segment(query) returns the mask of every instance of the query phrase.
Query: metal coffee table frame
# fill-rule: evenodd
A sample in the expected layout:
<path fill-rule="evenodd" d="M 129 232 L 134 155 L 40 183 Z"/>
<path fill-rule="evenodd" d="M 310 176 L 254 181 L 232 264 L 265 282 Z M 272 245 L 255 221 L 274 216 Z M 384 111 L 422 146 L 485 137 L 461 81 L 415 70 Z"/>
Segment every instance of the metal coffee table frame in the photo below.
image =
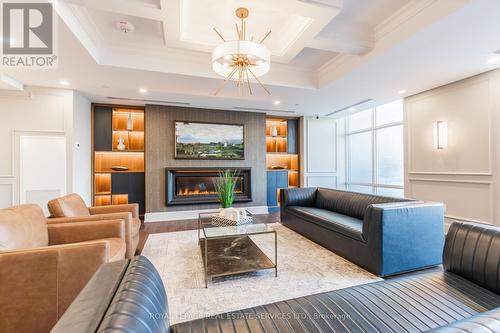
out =
<path fill-rule="evenodd" d="M 199 213 L 198 221 L 198 242 L 200 246 L 204 267 L 205 281 L 205 287 L 208 288 L 208 278 L 242 274 L 267 269 L 274 269 L 277 278 L 277 231 L 263 223 L 256 223 L 239 226 L 225 227 L 212 226 L 208 221 L 204 223 L 203 219 L 209 219 L 211 215 L 218 214 L 218 211 Z M 223 261 L 216 264 L 215 258 L 228 248 L 227 244 L 231 244 L 235 241 L 239 242 L 245 250 L 237 253 L 240 258 L 239 263 L 236 267 L 232 266 L 232 268 L 230 263 Z M 263 234 L 274 234 L 274 262 L 251 240 L 250 236 L 262 235 Z M 212 257 L 209 256 L 209 251 L 211 251 Z M 211 243 L 210 250 L 208 243 Z M 252 215 L 247 211 L 247 215 Z"/>

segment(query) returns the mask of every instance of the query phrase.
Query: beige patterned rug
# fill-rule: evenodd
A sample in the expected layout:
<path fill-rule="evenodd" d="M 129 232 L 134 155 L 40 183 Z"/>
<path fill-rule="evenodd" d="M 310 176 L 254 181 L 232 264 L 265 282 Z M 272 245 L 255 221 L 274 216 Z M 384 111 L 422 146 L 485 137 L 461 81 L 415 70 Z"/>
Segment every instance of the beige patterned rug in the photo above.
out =
<path fill-rule="evenodd" d="M 149 235 L 142 254 L 151 260 L 160 273 L 167 291 L 171 324 L 182 322 L 211 315 L 270 303 L 283 300 L 381 280 L 368 272 L 298 234 L 277 223 L 272 225 L 278 231 L 278 277 L 274 278 L 274 270 L 261 271 L 237 276 L 213 279 L 205 289 L 203 267 L 199 246 L 198 247 L 196 230 L 156 234 Z M 260 235 L 251 237 L 267 255 L 271 255 L 274 248 L 274 235 Z"/>

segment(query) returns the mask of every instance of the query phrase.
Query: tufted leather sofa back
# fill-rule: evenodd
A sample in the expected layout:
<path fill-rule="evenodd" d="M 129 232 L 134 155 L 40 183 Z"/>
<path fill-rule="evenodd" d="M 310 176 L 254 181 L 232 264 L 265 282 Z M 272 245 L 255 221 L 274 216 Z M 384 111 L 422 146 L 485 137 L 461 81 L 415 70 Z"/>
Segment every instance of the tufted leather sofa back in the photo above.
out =
<path fill-rule="evenodd" d="M 117 328 L 121 328 L 123 332 L 146 333 L 152 332 L 157 333 L 169 333 L 169 323 L 166 293 L 161 278 L 151 262 L 145 257 L 139 256 L 132 259 L 116 293 L 103 319 L 99 328 L 99 332 L 114 332 Z"/>
<path fill-rule="evenodd" d="M 362 220 L 369 205 L 397 202 L 403 202 L 410 201 L 407 199 L 403 199 L 379 196 L 380 195 L 372 195 L 360 193 L 328 189 L 322 188 L 318 188 L 316 199 L 316 207 L 329 210 L 335 212 L 353 217 Z"/>
<path fill-rule="evenodd" d="M 500 228 L 491 226 L 476 224 L 454 222 L 447 233 L 443 256 L 443 265 L 446 270 L 452 272 L 496 293 L 500 295 Z"/>
<path fill-rule="evenodd" d="M 45 217 L 43 211 L 38 205 L 32 204 L 27 204 L 0 210 L 0 252 L 5 251 L 21 249 L 27 249 L 48 246 L 48 231 Z"/>
<path fill-rule="evenodd" d="M 53 333 L 123 332 L 146 333 L 166 333 L 170 331 L 166 293 L 160 276 L 152 264 L 146 257 L 138 256 L 131 259 L 113 262 L 102 265 L 75 300 L 66 311 L 51 331 Z"/>
<path fill-rule="evenodd" d="M 84 201 L 78 194 L 74 193 L 50 200 L 47 205 L 52 217 L 71 217 L 88 216 L 90 215 L 89 210 Z"/>

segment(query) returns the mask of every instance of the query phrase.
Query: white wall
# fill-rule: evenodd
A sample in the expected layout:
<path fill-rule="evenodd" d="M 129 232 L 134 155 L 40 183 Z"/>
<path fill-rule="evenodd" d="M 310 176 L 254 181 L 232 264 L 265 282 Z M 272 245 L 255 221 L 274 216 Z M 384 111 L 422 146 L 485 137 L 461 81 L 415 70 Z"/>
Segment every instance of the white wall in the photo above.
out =
<path fill-rule="evenodd" d="M 309 187 L 345 188 L 345 167 L 344 158 L 345 154 L 344 135 L 344 121 L 328 118 L 323 118 L 317 119 L 310 117 L 303 118 L 302 138 L 302 142 L 301 146 L 303 150 L 301 154 L 302 186 Z"/>
<path fill-rule="evenodd" d="M 91 167 L 91 103 L 87 98 L 78 92 L 75 91 L 73 95 L 73 142 L 72 146 L 73 152 L 73 187 L 72 191 L 80 194 L 89 206 L 92 202 L 91 197 L 92 190 Z"/>
<path fill-rule="evenodd" d="M 23 91 L 0 91 L 0 152 L 0 208 L 18 204 L 21 202 L 20 189 L 20 141 L 22 136 L 62 135 L 66 139 L 66 193 L 72 192 L 74 188 L 79 189 L 85 188 L 84 182 L 90 186 L 90 180 L 84 177 L 90 177 L 90 150 L 84 158 L 83 153 L 74 153 L 74 136 L 90 146 L 90 118 L 85 122 L 85 114 L 76 113 L 75 117 L 79 123 L 74 122 L 74 111 L 82 109 L 84 105 L 88 105 L 88 113 L 90 117 L 90 105 L 82 95 L 74 99 L 74 92 L 70 90 L 32 87 L 28 87 Z M 82 178 L 78 177 L 78 173 L 82 172 L 81 165 L 87 170 Z M 90 192 L 83 191 L 86 200 L 90 200 Z M 78 168 L 74 168 L 74 160 L 78 161 Z M 79 128 L 75 134 L 74 124 Z"/>
<path fill-rule="evenodd" d="M 405 196 L 426 200 L 439 201 L 446 203 L 446 216 L 448 221 L 461 220 L 500 224 L 500 156 L 499 152 L 500 146 L 500 69 L 443 86 L 405 99 L 405 128 L 406 138 L 405 165 Z M 448 121 L 448 147 L 441 150 L 433 149 L 433 124 L 438 121 Z"/>

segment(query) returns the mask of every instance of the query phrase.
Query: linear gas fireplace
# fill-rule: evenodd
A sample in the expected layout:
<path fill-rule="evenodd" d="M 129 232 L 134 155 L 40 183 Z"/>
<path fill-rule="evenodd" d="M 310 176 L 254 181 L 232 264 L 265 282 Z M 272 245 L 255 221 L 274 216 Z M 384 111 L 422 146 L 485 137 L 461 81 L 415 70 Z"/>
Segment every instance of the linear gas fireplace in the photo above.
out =
<path fill-rule="evenodd" d="M 247 202 L 252 200 L 251 189 L 251 168 L 166 168 L 166 205 L 196 204 L 213 203 L 218 202 L 217 193 L 215 189 L 214 182 L 219 176 L 219 171 L 229 170 L 234 171 L 239 171 L 238 178 L 235 189 L 235 202 Z"/>

